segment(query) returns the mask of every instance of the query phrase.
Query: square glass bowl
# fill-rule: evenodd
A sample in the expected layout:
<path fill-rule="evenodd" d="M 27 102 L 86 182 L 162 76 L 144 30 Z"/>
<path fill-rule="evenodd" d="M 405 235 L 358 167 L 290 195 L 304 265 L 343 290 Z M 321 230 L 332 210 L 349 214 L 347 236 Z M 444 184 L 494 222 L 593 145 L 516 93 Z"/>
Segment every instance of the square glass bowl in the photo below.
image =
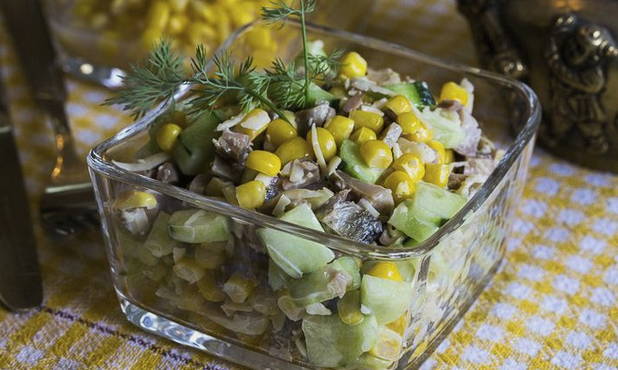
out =
<path fill-rule="evenodd" d="M 115 164 L 113 160 L 126 161 L 148 140 L 148 128 L 167 108 L 164 104 L 91 151 L 88 162 L 100 212 L 113 281 L 122 309 L 129 321 L 150 332 L 252 368 L 294 369 L 324 367 L 371 369 L 417 367 L 431 353 L 468 309 L 494 274 L 503 257 L 513 209 L 521 195 L 540 117 L 539 105 L 535 95 L 526 85 L 478 69 L 448 64 L 397 45 L 350 33 L 318 26 L 309 26 L 309 39 L 323 39 L 327 49 L 340 48 L 359 51 L 375 70 L 388 67 L 434 86 L 466 78 L 475 85 L 474 113 L 486 135 L 507 152 L 487 181 L 459 212 L 426 241 L 414 247 L 380 247 L 353 242 L 344 238 L 295 225 L 127 171 Z M 396 263 L 405 281 L 396 287 L 373 286 L 380 315 L 364 315 L 345 324 L 338 318 L 346 310 L 333 299 L 321 306 L 299 307 L 305 297 L 292 299 L 281 286 L 283 273 L 272 262 L 260 239 L 265 232 L 277 235 L 290 248 L 320 245 L 344 264 L 353 261 L 365 281 L 364 271 L 377 261 L 385 260 Z M 193 209 L 211 234 L 207 244 L 189 244 L 171 241 L 164 226 L 173 211 Z M 144 211 L 149 221 L 142 225 L 132 225 L 132 234 L 113 204 L 130 190 L 152 193 L 157 199 L 157 208 Z M 299 24 L 291 22 L 274 30 L 278 47 L 270 56 L 291 60 L 299 51 Z M 236 31 L 221 48 L 239 60 L 252 53 L 252 45 L 246 36 L 249 31 L 264 24 L 250 24 Z M 327 282 L 332 271 L 317 271 L 313 276 L 311 292 L 331 297 Z M 176 96 L 180 100 L 189 93 L 186 87 Z"/>

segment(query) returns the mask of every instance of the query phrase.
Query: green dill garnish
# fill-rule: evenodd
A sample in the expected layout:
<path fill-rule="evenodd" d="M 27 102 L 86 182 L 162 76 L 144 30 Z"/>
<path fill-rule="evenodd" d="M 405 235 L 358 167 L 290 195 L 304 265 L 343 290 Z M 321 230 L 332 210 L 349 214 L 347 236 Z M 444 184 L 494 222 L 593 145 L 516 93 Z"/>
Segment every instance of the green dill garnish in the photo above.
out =
<path fill-rule="evenodd" d="M 216 69 L 213 73 L 208 70 L 209 60 L 202 45 L 198 45 L 194 56 L 191 60 L 191 74 L 186 74 L 184 58 L 173 51 L 168 41 L 161 41 L 152 51 L 145 63 L 139 66 L 132 66 L 130 71 L 123 79 L 124 85 L 113 98 L 106 100 L 105 104 L 120 104 L 124 110 L 130 111 L 135 118 L 139 118 L 160 102 L 172 100 L 180 85 L 187 84 L 192 86 L 192 94 L 188 104 L 189 113 L 198 113 L 204 110 L 213 108 L 229 97 L 237 101 L 241 109 L 245 112 L 257 107 L 270 110 L 287 120 L 283 114 L 284 109 L 294 110 L 307 107 L 311 83 L 327 83 L 336 73 L 342 52 L 337 50 L 329 55 L 316 55 L 309 53 L 305 17 L 316 9 L 316 0 L 299 0 L 299 7 L 295 8 L 286 4 L 283 0 L 279 0 L 262 9 L 262 18 L 268 23 L 281 22 L 292 16 L 300 18 L 302 37 L 302 68 L 294 62 L 287 63 L 278 58 L 274 60 L 271 66 L 263 71 L 256 70 L 250 57 L 239 63 L 232 61 L 229 54 L 214 56 L 211 61 Z"/>

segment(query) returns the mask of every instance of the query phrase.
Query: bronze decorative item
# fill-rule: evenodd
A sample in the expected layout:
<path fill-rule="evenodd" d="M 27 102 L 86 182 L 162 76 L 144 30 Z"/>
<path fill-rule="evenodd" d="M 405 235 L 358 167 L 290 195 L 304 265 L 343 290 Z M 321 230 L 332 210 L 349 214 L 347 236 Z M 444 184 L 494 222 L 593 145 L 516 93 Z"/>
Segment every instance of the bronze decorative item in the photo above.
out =
<path fill-rule="evenodd" d="M 618 49 L 614 35 L 618 33 L 618 24 L 614 21 L 618 12 L 618 1 L 604 0 L 513 0 L 458 0 L 458 8 L 469 22 L 481 64 L 486 68 L 527 82 L 539 94 L 544 110 L 544 121 L 539 132 L 541 144 L 555 154 L 580 164 L 594 168 L 618 173 L 618 71 L 617 67 Z"/>

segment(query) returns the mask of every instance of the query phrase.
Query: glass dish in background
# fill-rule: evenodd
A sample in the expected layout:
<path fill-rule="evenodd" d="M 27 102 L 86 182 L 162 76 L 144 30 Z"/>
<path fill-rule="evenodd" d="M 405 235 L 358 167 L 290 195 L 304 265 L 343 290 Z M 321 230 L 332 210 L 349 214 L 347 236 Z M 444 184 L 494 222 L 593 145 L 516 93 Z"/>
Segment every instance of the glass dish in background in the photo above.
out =
<path fill-rule="evenodd" d="M 196 45 L 200 43 L 205 45 L 207 52 L 213 52 L 229 35 L 233 30 L 256 19 L 260 15 L 261 7 L 270 4 L 268 0 L 57 0 L 45 0 L 48 20 L 60 52 L 61 61 L 66 72 L 109 87 L 118 87 L 121 82 L 119 77 L 129 65 L 143 60 L 156 42 L 163 37 L 168 38 L 175 49 L 188 55 L 193 55 Z M 373 4 L 372 0 L 338 0 L 324 2 L 310 18 L 312 22 L 355 31 L 361 31 Z M 272 39 L 267 33 L 256 31 L 252 37 L 253 45 L 260 45 L 264 55 L 272 52 Z"/>
<path fill-rule="evenodd" d="M 354 365 L 349 358 L 347 365 L 359 368 L 405 368 L 418 366 L 436 347 L 468 309 L 494 274 L 502 259 L 514 205 L 521 195 L 540 117 L 538 102 L 533 92 L 524 84 L 472 68 L 448 64 L 396 45 L 354 34 L 311 25 L 308 38 L 324 40 L 327 50 L 342 48 L 359 51 L 374 69 L 390 67 L 404 75 L 429 82 L 429 86 L 440 86 L 447 81 L 458 81 L 465 77 L 475 85 L 474 113 L 486 135 L 507 152 L 487 181 L 462 210 L 429 239 L 415 247 L 379 247 L 356 243 L 340 237 L 294 225 L 269 216 L 250 211 L 124 170 L 111 160 L 128 161 L 148 139 L 148 128 L 167 107 L 162 106 L 95 148 L 87 158 L 97 197 L 115 289 L 126 317 L 137 326 L 182 344 L 188 345 L 252 368 L 310 368 L 331 365 L 322 363 L 327 355 L 308 359 L 300 323 L 285 319 L 275 302 L 279 294 L 272 291 L 268 283 L 268 256 L 255 251 L 263 249 L 255 230 L 274 230 L 328 247 L 338 256 L 351 256 L 362 259 L 361 272 L 379 259 L 397 263 L 413 295 L 404 301 L 404 314 L 394 323 L 364 334 L 369 341 L 376 337 L 385 342 L 390 352 L 381 359 L 364 353 Z M 147 230 L 140 238 L 128 233 L 113 204 L 132 190 L 151 192 L 158 198 L 158 215 L 150 214 L 151 219 L 182 209 L 200 209 L 220 221 L 225 220 L 230 231 L 225 247 L 219 245 L 208 253 L 194 253 L 199 247 L 180 244 L 175 254 L 154 248 Z M 222 299 L 221 286 L 236 271 L 254 284 L 246 304 L 235 306 L 229 302 L 212 302 Z M 274 55 L 290 61 L 299 52 L 298 25 L 293 22 L 271 31 L 279 46 Z M 259 24 L 242 27 L 223 45 L 237 60 L 253 53 L 249 35 Z M 342 344 L 361 351 L 370 344 L 351 344 L 339 336 L 343 329 L 332 326 L 332 334 L 322 337 L 331 340 L 335 353 Z M 186 277 L 187 267 L 198 283 L 189 283 L 178 276 Z M 336 308 L 330 307 L 332 314 L 315 320 L 337 319 Z M 514 138 L 509 133 L 512 121 L 520 130 Z"/>

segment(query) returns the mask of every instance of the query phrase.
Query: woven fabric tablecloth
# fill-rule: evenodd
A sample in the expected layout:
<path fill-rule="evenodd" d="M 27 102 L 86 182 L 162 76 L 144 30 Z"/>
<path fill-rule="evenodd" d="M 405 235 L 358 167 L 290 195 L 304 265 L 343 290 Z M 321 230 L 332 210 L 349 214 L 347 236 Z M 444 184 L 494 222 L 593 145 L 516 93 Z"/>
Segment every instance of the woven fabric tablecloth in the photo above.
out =
<path fill-rule="evenodd" d="M 537 150 L 533 158 L 526 188 L 514 221 L 505 262 L 493 281 L 455 329 L 424 364 L 425 368 L 489 368 L 518 369 L 581 368 L 614 369 L 618 368 L 618 177 L 579 168 Z M 101 239 L 95 234 L 70 240 L 52 241 L 37 227 L 36 232 L 46 298 L 42 307 L 14 315 L 0 308 L 0 368 L 20 369 L 143 368 L 237 368 L 231 364 L 142 332 L 128 323 L 121 314 L 108 274 Z M 411 1 L 381 0 L 376 10 L 376 21 L 368 27 L 370 33 L 463 62 L 474 62 L 472 48 L 465 22 L 455 14 L 454 5 L 449 1 Z M 0 32 L 0 61 L 2 78 L 7 86 L 12 116 L 34 214 L 38 196 L 42 190 L 53 162 L 53 149 L 50 130 L 34 110 L 6 35 Z M 84 156 L 91 146 L 129 122 L 124 115 L 98 104 L 108 95 L 104 90 L 69 80 L 70 101 L 67 106 L 80 151 Z"/>

